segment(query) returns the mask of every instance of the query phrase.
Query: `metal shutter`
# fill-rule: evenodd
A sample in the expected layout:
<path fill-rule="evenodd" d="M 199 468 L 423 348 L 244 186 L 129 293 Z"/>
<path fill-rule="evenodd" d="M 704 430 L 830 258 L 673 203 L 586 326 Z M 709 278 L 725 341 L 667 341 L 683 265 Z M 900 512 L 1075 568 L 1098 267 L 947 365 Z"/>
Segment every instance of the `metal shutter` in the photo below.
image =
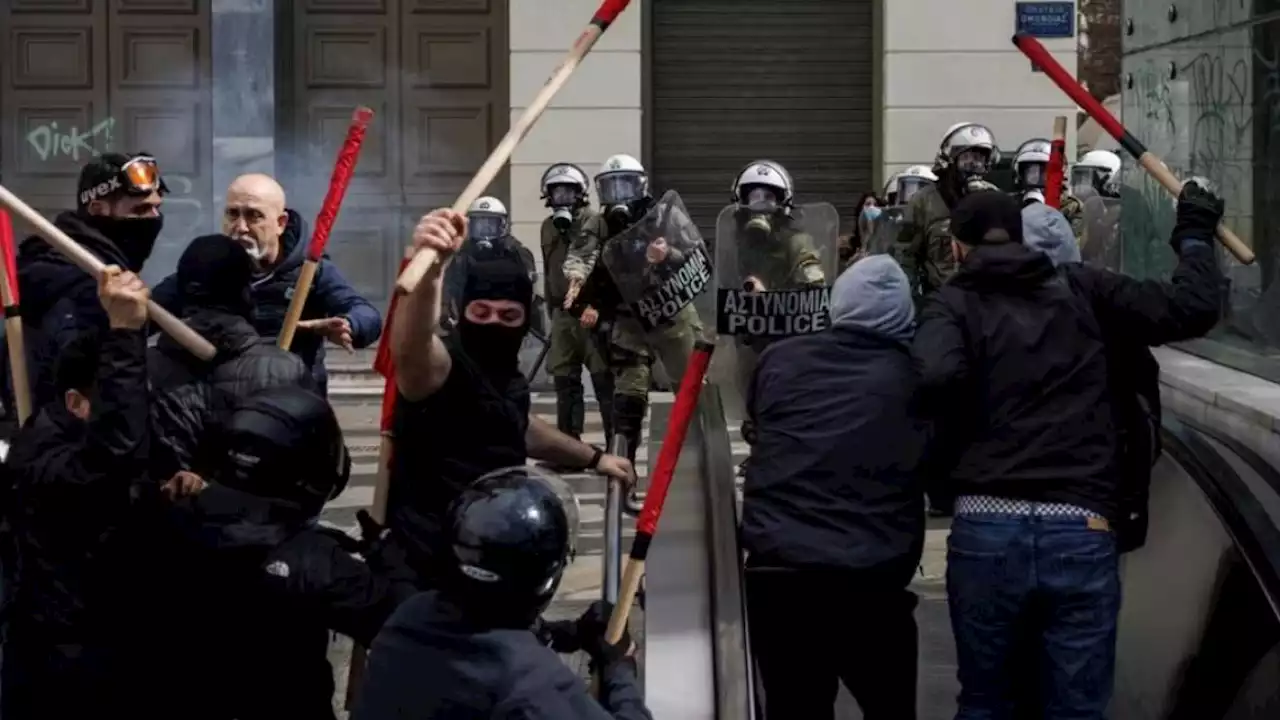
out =
<path fill-rule="evenodd" d="M 740 0 L 652 0 L 650 96 L 651 129 L 649 155 L 655 188 L 679 190 L 699 226 L 712 238 L 716 214 L 729 200 L 729 188 L 735 174 L 750 161 L 766 157 L 782 163 L 794 177 L 799 201 L 831 201 L 840 211 L 846 225 L 854 220 L 858 196 L 872 189 L 873 37 L 871 0 L 771 0 L 751 3 Z"/>

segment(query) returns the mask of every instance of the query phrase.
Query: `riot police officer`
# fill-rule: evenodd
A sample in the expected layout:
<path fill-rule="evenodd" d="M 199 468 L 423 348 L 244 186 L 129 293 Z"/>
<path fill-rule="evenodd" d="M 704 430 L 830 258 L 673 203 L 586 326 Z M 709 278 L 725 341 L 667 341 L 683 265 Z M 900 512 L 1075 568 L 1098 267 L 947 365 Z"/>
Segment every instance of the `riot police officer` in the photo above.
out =
<path fill-rule="evenodd" d="M 590 206 L 588 179 L 580 167 L 567 163 L 557 163 L 547 168 L 541 179 L 542 198 L 552 213 L 541 224 L 541 244 L 544 266 L 544 296 L 552 315 L 547 371 L 553 379 L 556 394 L 558 430 L 575 438 L 581 438 L 585 424 L 584 393 L 581 376 L 584 364 L 589 371 L 604 425 L 606 439 L 611 437 L 613 377 L 593 333 L 597 311 L 591 307 L 584 307 L 578 318 L 563 307 L 570 283 L 564 272 L 564 264 L 573 241 L 584 225 L 593 221 L 596 214 Z"/>
<path fill-rule="evenodd" d="M 570 285 L 563 307 L 573 309 L 585 287 L 592 291 L 580 299 L 598 312 L 598 322 L 610 324 L 607 359 L 614 377 L 613 432 L 625 435 L 632 460 L 639 443 L 643 420 L 646 413 L 653 361 L 660 360 L 673 385 L 677 386 L 702 327 L 692 303 L 686 304 L 650 330 L 643 327 L 629 298 L 625 297 L 621 284 L 644 285 L 650 275 L 668 274 L 685 261 L 684 253 L 666 233 L 675 210 L 653 198 L 648 173 L 637 159 L 625 154 L 608 157 L 594 179 L 601 211 L 595 221 L 584 224 L 565 262 L 564 271 Z M 610 257 L 625 257 L 636 240 L 642 240 L 642 266 L 625 262 L 614 268 L 601 261 L 602 253 L 613 246 Z M 701 239 L 691 221 L 678 230 Z M 621 237 L 625 233 L 630 242 L 624 248 Z"/>
<path fill-rule="evenodd" d="M 952 253 L 949 226 L 950 209 L 965 195 L 975 191 L 997 189 L 985 179 L 1000 158 L 996 140 L 990 129 L 978 123 L 964 122 L 953 125 L 942 137 L 933 167 L 938 182 L 918 191 L 906 205 L 894 244 L 894 255 L 902 267 L 919 298 L 934 291 L 954 273 L 957 265 Z"/>
<path fill-rule="evenodd" d="M 1025 141 L 1016 151 L 1013 162 L 1015 188 L 1024 206 L 1033 202 L 1046 202 L 1045 190 L 1047 185 L 1048 169 L 1051 157 L 1052 146 L 1049 140 L 1041 138 Z M 1064 184 L 1060 195 L 1058 209 L 1067 218 L 1078 243 L 1083 233 L 1083 208 L 1079 200 L 1072 195 Z"/>
<path fill-rule="evenodd" d="M 1094 193 L 1107 198 L 1118 198 L 1120 174 L 1122 163 L 1118 155 L 1112 152 L 1103 150 L 1094 150 L 1084 154 L 1071 170 L 1071 188 L 1073 193 L 1083 197 Z"/>
<path fill-rule="evenodd" d="M 511 234 L 511 225 L 508 211 L 504 203 L 492 196 L 485 196 L 476 200 L 467 210 L 468 226 L 468 238 L 452 264 L 446 280 L 446 294 L 449 299 L 448 310 L 451 323 L 456 322 L 459 309 L 456 304 L 461 296 L 468 268 L 472 262 L 510 253 L 518 257 L 536 286 L 536 262 L 532 252 Z M 534 336 L 546 339 L 545 311 L 535 294 L 531 316 L 530 331 Z"/>
<path fill-rule="evenodd" d="M 629 636 L 612 646 L 604 638 L 609 609 L 598 602 L 576 623 L 574 642 L 589 654 L 602 682 L 599 704 L 587 694 L 585 686 L 533 630 L 551 600 L 572 557 L 577 522 L 576 503 L 553 485 L 556 481 L 533 468 L 520 466 L 498 470 L 480 478 L 452 503 L 448 521 L 449 567 L 438 588 L 410 599 L 389 619 L 373 645 L 366 683 L 352 716 L 352 720 L 393 720 L 398 718 L 473 717 L 587 719 L 607 718 L 650 719 L 638 689 Z"/>
<path fill-rule="evenodd" d="M 925 165 L 915 165 L 909 167 L 894 177 L 895 186 L 894 195 L 897 202 L 891 204 L 903 205 L 907 204 L 913 196 L 921 190 L 936 183 L 938 178 L 931 168 Z"/>
<path fill-rule="evenodd" d="M 898 180 L 902 177 L 902 173 L 896 173 L 888 178 L 882 190 L 882 196 L 887 206 L 892 206 L 902 204 L 898 195 Z"/>

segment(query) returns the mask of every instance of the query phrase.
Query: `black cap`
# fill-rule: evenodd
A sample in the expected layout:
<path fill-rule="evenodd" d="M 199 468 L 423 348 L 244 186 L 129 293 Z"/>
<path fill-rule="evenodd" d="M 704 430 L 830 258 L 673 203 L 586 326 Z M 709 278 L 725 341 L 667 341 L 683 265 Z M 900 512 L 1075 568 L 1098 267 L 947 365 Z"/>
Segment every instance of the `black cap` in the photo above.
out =
<path fill-rule="evenodd" d="M 82 167 L 77 188 L 77 196 L 80 207 L 87 206 L 92 200 L 111 200 L 127 192 L 127 184 L 123 182 L 121 175 L 122 168 L 132 157 L 121 153 L 109 152 L 97 156 Z"/>
<path fill-rule="evenodd" d="M 971 246 L 1011 243 L 1023 244 L 1023 236 L 1020 202 L 1009 194 L 996 190 L 986 190 L 965 195 L 950 212 L 950 234 L 962 243 Z"/>
<path fill-rule="evenodd" d="M 184 310 L 197 308 L 216 309 L 247 317 L 252 311 L 250 287 L 255 269 L 253 262 L 245 249 L 233 239 L 224 235 L 216 234 L 199 237 L 192 241 L 179 259 L 176 272 Z"/>

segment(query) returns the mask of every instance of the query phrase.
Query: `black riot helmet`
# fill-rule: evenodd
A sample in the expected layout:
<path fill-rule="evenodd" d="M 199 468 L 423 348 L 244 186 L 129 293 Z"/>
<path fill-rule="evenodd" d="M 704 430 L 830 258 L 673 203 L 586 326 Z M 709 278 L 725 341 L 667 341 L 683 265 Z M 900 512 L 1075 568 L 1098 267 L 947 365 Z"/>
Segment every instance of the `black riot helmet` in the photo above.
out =
<path fill-rule="evenodd" d="M 318 515 L 325 503 L 337 497 L 347 485 L 351 463 L 337 418 L 328 402 L 317 394 L 295 386 L 281 386 L 257 392 L 239 403 L 224 422 L 220 423 L 201 446 L 198 469 L 216 483 L 250 494 L 296 505 L 309 515 Z"/>
<path fill-rule="evenodd" d="M 535 467 L 519 466 L 496 470 L 478 479 L 455 500 L 449 510 L 449 540 L 451 555 L 450 585 L 459 596 L 457 600 L 478 622 L 497 627 L 529 627 L 553 599 L 564 571 L 574 555 L 578 522 L 578 503 L 564 482 Z"/>

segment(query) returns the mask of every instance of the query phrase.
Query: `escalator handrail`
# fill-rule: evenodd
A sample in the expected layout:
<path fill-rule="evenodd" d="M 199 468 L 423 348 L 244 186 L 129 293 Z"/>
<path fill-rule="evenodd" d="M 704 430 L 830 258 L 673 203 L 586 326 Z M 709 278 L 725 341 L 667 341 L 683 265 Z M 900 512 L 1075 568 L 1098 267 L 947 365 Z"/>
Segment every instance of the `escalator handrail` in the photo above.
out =
<path fill-rule="evenodd" d="M 1280 469 L 1278 469 L 1256 451 L 1241 441 L 1192 418 L 1179 416 L 1178 421 L 1200 433 L 1209 437 L 1228 448 L 1261 477 L 1276 493 L 1280 496 Z"/>
<path fill-rule="evenodd" d="M 1199 435 L 1200 431 L 1181 419 L 1164 418 L 1162 430 L 1163 450 L 1182 467 L 1201 489 L 1259 583 L 1274 612 L 1280 617 L 1280 528 L 1256 499 L 1249 487 L 1222 455 Z M 1247 458 L 1242 455 L 1240 460 L 1248 462 Z"/>
<path fill-rule="evenodd" d="M 709 383 L 703 387 L 699 402 L 702 446 L 700 450 L 706 491 L 707 541 L 711 576 L 710 580 L 714 668 L 716 683 L 716 717 L 720 720 L 749 720 L 754 717 L 755 691 L 747 640 L 747 621 L 738 528 L 738 512 L 735 486 L 736 470 L 733 460 L 732 446 L 719 387 Z"/>

